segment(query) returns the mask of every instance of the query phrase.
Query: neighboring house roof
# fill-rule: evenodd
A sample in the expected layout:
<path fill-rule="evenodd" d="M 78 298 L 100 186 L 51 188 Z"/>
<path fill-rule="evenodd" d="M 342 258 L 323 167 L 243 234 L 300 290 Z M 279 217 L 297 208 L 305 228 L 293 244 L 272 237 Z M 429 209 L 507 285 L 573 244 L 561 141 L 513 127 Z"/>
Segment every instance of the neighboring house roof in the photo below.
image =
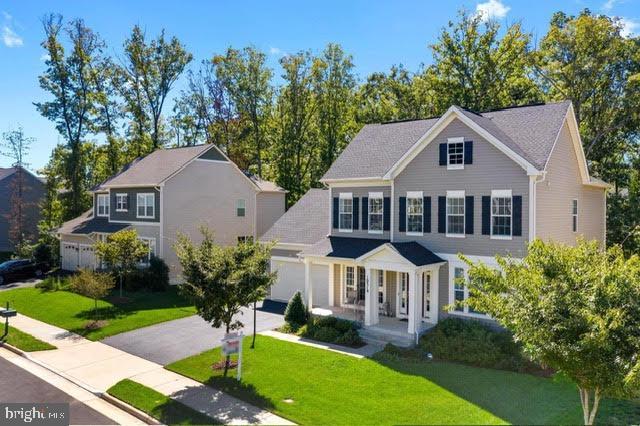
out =
<path fill-rule="evenodd" d="M 278 219 L 274 224 L 260 239 L 262 241 L 271 241 L 276 240 L 280 243 L 289 244 L 302 244 L 311 245 L 317 242 L 328 234 L 328 230 L 330 213 L 330 203 L 329 190 L 323 189 L 310 189 L 301 199 Z"/>
<path fill-rule="evenodd" d="M 252 182 L 263 192 L 287 192 L 287 191 L 273 182 L 264 180 L 254 175 L 247 175 Z"/>
<path fill-rule="evenodd" d="M 197 146 L 167 149 L 159 149 L 142 158 L 137 159 L 129 164 L 119 173 L 111 177 L 94 189 L 95 190 L 106 189 L 111 186 L 135 186 L 142 185 L 155 186 L 160 184 L 189 162 L 214 146 L 212 145 L 199 145 Z"/>
<path fill-rule="evenodd" d="M 12 175 L 17 171 L 17 167 L 11 167 L 7 168 L 0 168 L 0 181 Z M 44 184 L 46 183 L 46 179 L 42 177 L 35 175 L 34 173 L 23 167 L 22 170 L 31 175 L 37 180 L 42 183 Z"/>
<path fill-rule="evenodd" d="M 119 223 L 109 222 L 107 217 L 94 217 L 93 213 L 93 209 L 92 209 L 85 212 L 81 215 L 64 223 L 57 231 L 58 234 L 81 234 L 104 233 L 113 233 L 119 231 L 128 227 L 130 225 L 123 223 Z"/>
<path fill-rule="evenodd" d="M 504 144 L 516 154 L 530 163 L 539 170 L 543 170 L 571 104 L 568 100 L 564 102 L 509 108 L 481 113 L 476 113 L 456 106 L 456 110 Z M 327 171 L 321 180 L 379 178 L 383 176 L 439 121 L 439 117 L 430 119 L 365 125 Z"/>

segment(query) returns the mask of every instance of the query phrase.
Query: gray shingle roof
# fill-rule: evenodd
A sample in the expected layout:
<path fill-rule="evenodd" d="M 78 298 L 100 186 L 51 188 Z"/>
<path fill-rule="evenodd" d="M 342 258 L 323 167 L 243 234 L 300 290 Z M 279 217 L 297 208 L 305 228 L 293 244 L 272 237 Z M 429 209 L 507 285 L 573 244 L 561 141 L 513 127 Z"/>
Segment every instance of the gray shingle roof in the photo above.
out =
<path fill-rule="evenodd" d="M 79 216 L 62 224 L 62 225 L 57 232 L 61 234 L 77 234 L 86 235 L 94 233 L 113 233 L 129 227 L 129 224 L 109 222 L 106 217 L 94 217 L 92 208 Z"/>
<path fill-rule="evenodd" d="M 277 240 L 281 243 L 302 244 L 314 244 L 328 234 L 329 226 L 329 219 L 331 211 L 330 206 L 329 191 L 324 189 L 310 189 L 303 197 L 282 216 L 273 225 L 260 239 L 262 241 L 268 241 Z"/>
<path fill-rule="evenodd" d="M 390 243 L 398 252 L 401 255 L 410 262 L 417 266 L 424 266 L 436 263 L 444 262 L 444 260 L 422 245 L 414 241 L 409 242 L 394 242 Z"/>
<path fill-rule="evenodd" d="M 327 171 L 322 179 L 380 178 L 385 175 L 398 160 L 437 122 L 438 118 L 393 123 L 365 125 Z M 472 120 L 540 170 L 544 168 L 571 102 L 564 102 L 510 108 L 478 114 L 459 108 L 465 116 Z"/>

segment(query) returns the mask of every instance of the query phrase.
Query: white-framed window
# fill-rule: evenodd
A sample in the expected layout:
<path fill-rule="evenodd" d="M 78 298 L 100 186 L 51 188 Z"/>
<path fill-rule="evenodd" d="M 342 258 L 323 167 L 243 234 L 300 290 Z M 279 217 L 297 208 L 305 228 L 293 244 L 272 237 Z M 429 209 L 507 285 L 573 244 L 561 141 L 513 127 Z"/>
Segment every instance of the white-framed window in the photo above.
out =
<path fill-rule="evenodd" d="M 339 198 L 339 232 L 352 232 L 353 226 L 353 198 L 352 193 L 340 193 Z"/>
<path fill-rule="evenodd" d="M 460 137 L 456 138 L 449 138 L 447 144 L 447 170 L 455 170 L 464 169 L 464 138 Z"/>
<path fill-rule="evenodd" d="M 379 234 L 383 233 L 383 192 L 370 192 L 368 202 L 368 229 L 369 233 Z"/>
<path fill-rule="evenodd" d="M 109 195 L 107 194 L 98 194 L 97 197 L 97 216 L 105 217 L 109 216 Z"/>
<path fill-rule="evenodd" d="M 407 192 L 406 220 L 407 220 L 406 226 L 407 234 L 410 235 L 423 235 L 423 213 L 424 215 L 423 207 L 423 193 L 420 191 L 415 191 L 413 192 Z"/>
<path fill-rule="evenodd" d="M 155 193 L 138 193 L 137 196 L 137 202 L 136 206 L 137 218 L 155 218 Z"/>
<path fill-rule="evenodd" d="M 117 193 L 116 196 L 116 211 L 119 212 L 124 212 L 128 211 L 128 194 L 124 193 Z"/>
<path fill-rule="evenodd" d="M 492 190 L 491 197 L 491 238 L 496 239 L 512 239 L 512 190 Z"/>
<path fill-rule="evenodd" d="M 486 314 L 482 312 L 476 311 L 466 304 L 458 306 L 458 302 L 464 303 L 469 297 L 469 288 L 467 284 L 468 280 L 467 270 L 462 266 L 453 264 L 450 273 L 450 278 L 452 281 L 452 298 L 451 302 L 456 302 L 456 305 L 453 311 L 455 312 L 473 316 L 479 316 L 486 317 Z"/>
<path fill-rule="evenodd" d="M 356 288 L 355 281 L 354 266 L 345 266 L 345 295 L 347 303 L 353 303 L 356 298 Z"/>
<path fill-rule="evenodd" d="M 446 235 L 449 237 L 464 237 L 465 231 L 465 195 L 464 191 L 447 191 L 446 202 Z"/>
<path fill-rule="evenodd" d="M 240 199 L 236 200 L 236 216 L 239 217 L 244 217 L 246 214 L 246 201 L 243 199 Z"/>
<path fill-rule="evenodd" d="M 575 234 L 578 230 L 578 200 L 573 198 L 572 203 L 572 230 Z"/>
<path fill-rule="evenodd" d="M 147 237 L 138 237 L 141 241 L 148 245 L 149 249 L 149 251 L 147 255 L 142 259 L 141 259 L 140 263 L 144 265 L 148 265 L 152 257 L 155 256 L 156 250 L 156 240 L 155 238 Z"/>

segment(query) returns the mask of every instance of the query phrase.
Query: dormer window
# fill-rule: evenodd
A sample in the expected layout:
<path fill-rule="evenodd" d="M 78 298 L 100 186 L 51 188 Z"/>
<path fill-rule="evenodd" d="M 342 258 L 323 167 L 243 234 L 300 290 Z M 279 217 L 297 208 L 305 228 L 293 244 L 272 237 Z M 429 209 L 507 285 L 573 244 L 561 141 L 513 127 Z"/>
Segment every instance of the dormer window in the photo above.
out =
<path fill-rule="evenodd" d="M 98 194 L 96 199 L 97 203 L 97 216 L 104 217 L 108 217 L 109 215 L 109 195 L 107 194 Z"/>
<path fill-rule="evenodd" d="M 460 137 L 461 138 L 449 138 L 447 144 L 447 170 L 453 170 L 464 169 L 464 138 Z"/>

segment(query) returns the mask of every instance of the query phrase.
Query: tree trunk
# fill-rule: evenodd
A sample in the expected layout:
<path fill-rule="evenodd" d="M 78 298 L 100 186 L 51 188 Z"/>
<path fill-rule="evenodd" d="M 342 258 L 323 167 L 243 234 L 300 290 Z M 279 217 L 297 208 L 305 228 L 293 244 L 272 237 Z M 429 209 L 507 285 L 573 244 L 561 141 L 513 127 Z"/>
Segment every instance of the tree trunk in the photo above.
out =
<path fill-rule="evenodd" d="M 252 340 L 251 349 L 255 349 L 256 330 L 257 320 L 257 312 L 256 314 L 257 301 L 254 301 L 253 308 L 253 335 Z"/>
<path fill-rule="evenodd" d="M 226 377 L 227 377 L 228 370 L 230 365 L 230 355 L 227 355 L 225 361 L 224 371 L 223 376 Z M 225 324 L 226 328 L 226 334 L 229 334 L 229 323 L 227 323 Z"/>
<path fill-rule="evenodd" d="M 593 392 L 593 401 L 591 406 L 590 389 L 585 389 L 578 387 L 579 391 L 580 397 L 583 413 L 583 417 L 584 425 L 588 426 L 592 426 L 594 424 L 596 415 L 598 410 L 601 397 L 599 389 L 596 388 Z"/>

